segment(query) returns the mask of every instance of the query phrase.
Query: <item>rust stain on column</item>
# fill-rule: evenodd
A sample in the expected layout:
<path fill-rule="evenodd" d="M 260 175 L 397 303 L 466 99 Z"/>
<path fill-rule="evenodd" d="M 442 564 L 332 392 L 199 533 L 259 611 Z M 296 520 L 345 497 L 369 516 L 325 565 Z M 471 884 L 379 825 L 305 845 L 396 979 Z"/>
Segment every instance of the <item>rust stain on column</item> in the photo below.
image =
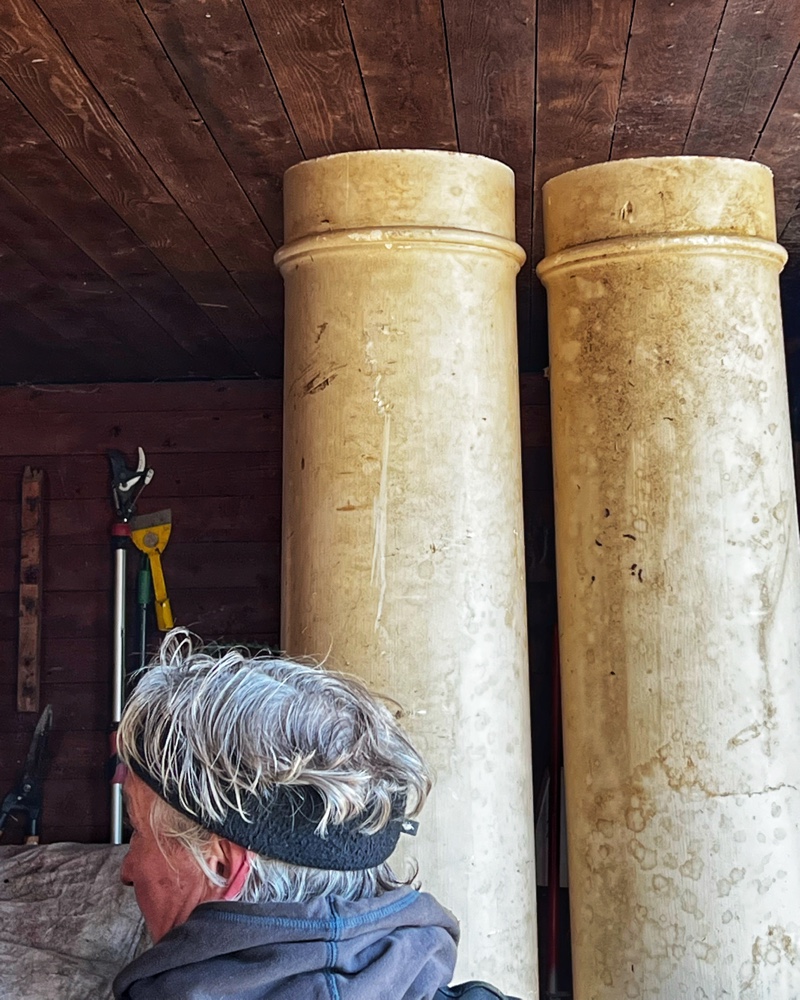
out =
<path fill-rule="evenodd" d="M 524 254 L 514 241 L 514 174 L 502 164 L 477 156 L 418 150 L 347 153 L 302 163 L 287 171 L 285 187 L 286 245 L 276 256 L 286 284 L 283 597 L 282 645 L 291 653 L 329 654 L 332 665 L 354 672 L 404 705 L 404 722 L 437 774 L 418 837 L 404 844 L 405 854 L 419 859 L 421 882 L 458 915 L 463 933 L 457 977 L 487 979 L 526 999 L 536 995 L 535 892 L 520 456 L 515 279 Z"/>
<path fill-rule="evenodd" d="M 772 176 L 763 165 L 733 160 L 681 157 L 622 161 L 584 168 L 555 178 L 544 187 L 547 256 L 537 269 L 548 291 L 572 920 L 576 995 L 580 1000 L 787 999 L 800 996 L 800 663 L 800 563 L 778 281 L 786 254 L 775 242 Z"/>

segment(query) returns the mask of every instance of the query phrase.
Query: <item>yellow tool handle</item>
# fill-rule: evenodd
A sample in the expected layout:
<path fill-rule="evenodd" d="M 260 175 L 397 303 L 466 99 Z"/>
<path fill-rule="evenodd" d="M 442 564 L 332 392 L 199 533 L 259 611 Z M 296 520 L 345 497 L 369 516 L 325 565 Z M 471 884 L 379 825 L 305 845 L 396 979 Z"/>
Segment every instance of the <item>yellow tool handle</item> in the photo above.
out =
<path fill-rule="evenodd" d="M 161 562 L 160 554 L 157 550 L 153 549 L 148 551 L 153 582 L 154 598 L 157 626 L 160 631 L 168 631 L 175 625 L 168 596 Z"/>

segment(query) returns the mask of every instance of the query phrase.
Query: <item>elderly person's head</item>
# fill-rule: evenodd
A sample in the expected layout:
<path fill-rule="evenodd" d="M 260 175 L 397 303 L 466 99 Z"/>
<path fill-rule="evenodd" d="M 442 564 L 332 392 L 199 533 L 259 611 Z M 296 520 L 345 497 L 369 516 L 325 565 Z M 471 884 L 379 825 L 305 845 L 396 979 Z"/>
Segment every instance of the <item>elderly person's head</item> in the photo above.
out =
<path fill-rule="evenodd" d="M 123 868 L 123 880 L 132 885 L 154 942 L 185 921 L 200 903 L 221 901 L 302 903 L 326 895 L 353 901 L 376 896 L 405 884 L 386 863 L 402 832 L 412 832 L 431 783 L 425 766 L 387 707 L 355 679 L 316 666 L 268 656 L 251 657 L 236 648 L 215 656 L 193 646 L 192 636 L 178 630 L 168 637 L 157 660 L 142 674 L 123 715 L 118 734 L 119 754 L 128 771 L 123 788 L 134 835 Z"/>

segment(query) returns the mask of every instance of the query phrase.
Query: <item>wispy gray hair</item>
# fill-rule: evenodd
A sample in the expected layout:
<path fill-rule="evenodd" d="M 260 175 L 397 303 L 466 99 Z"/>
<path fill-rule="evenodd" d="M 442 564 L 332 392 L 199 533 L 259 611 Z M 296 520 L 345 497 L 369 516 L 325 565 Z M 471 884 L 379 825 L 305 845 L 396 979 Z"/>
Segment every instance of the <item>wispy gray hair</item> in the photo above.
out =
<path fill-rule="evenodd" d="M 202 816 L 217 823 L 232 809 L 249 821 L 243 800 L 254 794 L 267 805 L 276 786 L 311 786 L 320 794 L 324 809 L 316 831 L 323 836 L 329 826 L 353 820 L 364 833 L 375 833 L 388 825 L 397 802 L 406 800 L 406 817 L 414 818 L 423 806 L 432 782 L 427 768 L 387 706 L 354 677 L 324 669 L 321 665 L 234 648 L 215 654 L 204 650 L 198 639 L 183 629 L 168 633 L 155 660 L 143 672 L 123 713 L 118 732 L 119 755 L 124 764 L 136 763 L 177 794 L 182 809 L 198 819 L 195 823 L 159 798 L 150 817 L 156 835 L 179 843 L 191 853 L 211 883 L 225 884 L 205 861 L 206 848 L 214 835 L 201 826 Z M 364 871 L 333 871 L 305 868 L 254 854 L 240 901 L 301 901 L 328 894 L 352 899 L 376 895 L 412 880 L 398 877 L 387 863 Z"/>

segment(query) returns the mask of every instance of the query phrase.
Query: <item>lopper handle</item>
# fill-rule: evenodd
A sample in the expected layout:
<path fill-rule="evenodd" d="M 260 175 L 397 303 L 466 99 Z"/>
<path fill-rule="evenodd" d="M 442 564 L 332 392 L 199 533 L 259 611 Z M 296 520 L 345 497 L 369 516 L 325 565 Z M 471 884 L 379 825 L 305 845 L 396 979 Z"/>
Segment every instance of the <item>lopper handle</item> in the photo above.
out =
<path fill-rule="evenodd" d="M 159 552 L 154 549 L 148 551 L 150 562 L 153 584 L 155 610 L 157 626 L 160 631 L 169 631 L 174 625 L 174 620 L 169 599 L 167 595 L 166 586 Z"/>

